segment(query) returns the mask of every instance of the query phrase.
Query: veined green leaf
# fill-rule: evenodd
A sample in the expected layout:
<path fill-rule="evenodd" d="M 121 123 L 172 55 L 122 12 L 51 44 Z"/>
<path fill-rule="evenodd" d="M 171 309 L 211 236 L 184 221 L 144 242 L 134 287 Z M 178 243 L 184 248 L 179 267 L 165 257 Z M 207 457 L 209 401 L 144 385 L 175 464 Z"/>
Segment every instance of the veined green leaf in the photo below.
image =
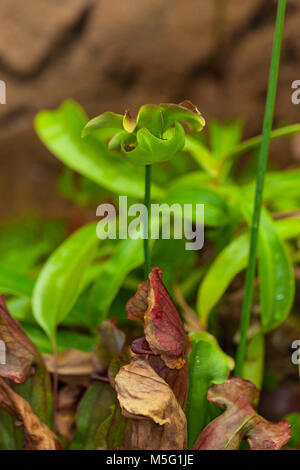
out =
<path fill-rule="evenodd" d="M 85 226 L 78 230 L 59 246 L 49 258 L 41 270 L 34 289 L 32 303 L 34 316 L 39 325 L 40 325 L 52 340 L 55 335 L 56 327 L 61 323 L 68 314 L 78 297 L 81 291 L 85 272 L 91 261 L 95 253 L 97 245 L 99 241 L 96 235 L 96 224 L 92 223 Z"/>
<path fill-rule="evenodd" d="M 294 300 L 295 282 L 293 272 L 293 268 L 291 260 L 282 241 L 279 237 L 276 231 L 273 222 L 265 210 L 261 215 L 260 237 L 259 244 L 259 275 L 260 297 L 262 326 L 264 331 L 270 331 L 281 323 L 288 316 Z"/>

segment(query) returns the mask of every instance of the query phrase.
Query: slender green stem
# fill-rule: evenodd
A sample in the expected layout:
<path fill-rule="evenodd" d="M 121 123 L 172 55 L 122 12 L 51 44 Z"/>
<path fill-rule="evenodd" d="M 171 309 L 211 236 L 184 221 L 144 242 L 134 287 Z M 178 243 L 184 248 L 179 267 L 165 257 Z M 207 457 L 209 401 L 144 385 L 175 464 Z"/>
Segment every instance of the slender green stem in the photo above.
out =
<path fill-rule="evenodd" d="M 146 218 L 144 225 L 147 235 L 144 239 L 144 258 L 145 262 L 144 267 L 145 273 L 145 277 L 147 280 L 150 270 L 150 252 L 149 248 L 150 228 L 149 223 L 150 219 L 151 201 L 151 165 L 145 165 L 145 194 L 144 203 L 147 209 L 147 213 Z"/>
<path fill-rule="evenodd" d="M 250 321 L 253 296 L 255 271 L 256 269 L 256 256 L 258 240 L 260 218 L 265 175 L 268 157 L 276 95 L 282 38 L 285 14 L 286 0 L 278 0 L 278 5 L 272 57 L 269 80 L 263 128 L 262 141 L 259 157 L 254 207 L 251 230 L 249 259 L 246 273 L 245 292 L 243 302 L 240 329 L 240 340 L 237 351 L 235 375 L 241 376 L 246 352 L 247 340 L 247 335 Z"/>

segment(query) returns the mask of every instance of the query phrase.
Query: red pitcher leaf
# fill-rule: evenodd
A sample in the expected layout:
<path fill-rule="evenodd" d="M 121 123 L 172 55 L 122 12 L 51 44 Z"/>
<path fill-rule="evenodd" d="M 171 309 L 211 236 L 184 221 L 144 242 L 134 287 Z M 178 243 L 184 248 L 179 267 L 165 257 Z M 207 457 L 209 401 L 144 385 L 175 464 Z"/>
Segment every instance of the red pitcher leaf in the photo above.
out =
<path fill-rule="evenodd" d="M 278 423 L 272 423 L 257 415 L 251 422 L 251 428 L 247 434 L 247 440 L 252 450 L 280 450 L 287 442 L 291 436 L 291 427 L 289 421 L 283 420 Z"/>
<path fill-rule="evenodd" d="M 33 412 L 30 406 L 23 398 L 13 391 L 5 381 L 0 377 L 0 407 L 4 409 L 17 420 L 24 429 L 25 439 L 24 448 L 28 450 L 60 450 L 62 447 L 54 433 L 43 423 L 39 419 Z"/>
<path fill-rule="evenodd" d="M 158 268 L 153 268 L 149 276 L 148 286 L 144 283 L 140 285 L 137 293 L 127 304 L 128 319 L 140 319 L 144 318 L 144 325 L 145 337 L 150 348 L 153 353 L 161 356 L 169 368 L 173 368 L 180 369 L 185 363 L 184 355 L 186 343 L 186 337 L 182 321 L 178 312 L 169 294 L 162 281 L 162 271 Z"/>
<path fill-rule="evenodd" d="M 28 377 L 32 375 L 34 371 L 33 366 L 43 361 L 37 349 L 30 339 L 25 334 L 22 330 L 18 322 L 11 317 L 6 305 L 4 296 L 0 296 L 0 339 L 4 342 L 6 350 L 6 364 L 0 364 L 0 377 L 8 378 L 17 383 L 24 383 Z"/>
<path fill-rule="evenodd" d="M 146 357 L 140 356 L 135 356 L 132 360 L 130 364 L 121 368 L 115 379 L 116 390 L 123 415 L 132 420 L 131 448 L 136 449 L 159 449 L 181 450 L 185 448 L 187 435 L 186 424 L 186 419 L 183 411 L 177 401 L 173 392 L 166 382 L 158 375 L 150 365 Z"/>
<path fill-rule="evenodd" d="M 220 450 L 225 449 L 229 450 L 238 449 L 242 440 L 246 438 L 252 450 L 278 450 L 287 443 L 291 436 L 290 424 L 286 421 L 282 421 L 278 423 L 270 423 L 255 412 L 254 400 L 258 398 L 259 393 L 254 384 L 238 377 L 227 379 L 223 384 L 218 385 L 214 385 L 208 390 L 207 399 L 221 407 L 227 409 L 224 413 L 209 424 L 203 431 L 199 437 L 194 447 L 195 450 Z"/>

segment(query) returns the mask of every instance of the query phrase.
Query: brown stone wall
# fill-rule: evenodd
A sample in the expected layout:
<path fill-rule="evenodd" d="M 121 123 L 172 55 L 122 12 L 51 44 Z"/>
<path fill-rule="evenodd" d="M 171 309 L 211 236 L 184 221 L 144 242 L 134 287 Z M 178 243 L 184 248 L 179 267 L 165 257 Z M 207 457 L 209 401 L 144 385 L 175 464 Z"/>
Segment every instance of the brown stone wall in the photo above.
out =
<path fill-rule="evenodd" d="M 144 102 L 178 101 L 188 98 L 197 104 L 207 119 L 215 118 L 224 119 L 239 117 L 246 121 L 245 135 L 252 135 L 260 131 L 263 113 L 276 7 L 274 0 L 27 0 L 1 0 L 0 17 L 0 79 L 7 83 L 7 105 L 0 105 L 0 218 L 26 210 L 44 210 L 46 214 L 63 213 L 69 206 L 55 194 L 55 181 L 61 165 L 45 151 L 34 135 L 32 128 L 32 119 L 37 111 L 46 107 L 55 107 L 65 98 L 71 97 L 79 101 L 91 116 L 109 109 L 119 112 L 129 107 L 134 111 Z M 276 114 L 276 124 L 300 122 L 300 107 L 291 103 L 291 82 L 300 78 L 300 0 L 289 0 L 288 4 Z M 274 145 L 272 157 L 282 165 L 293 164 L 287 142 Z"/>

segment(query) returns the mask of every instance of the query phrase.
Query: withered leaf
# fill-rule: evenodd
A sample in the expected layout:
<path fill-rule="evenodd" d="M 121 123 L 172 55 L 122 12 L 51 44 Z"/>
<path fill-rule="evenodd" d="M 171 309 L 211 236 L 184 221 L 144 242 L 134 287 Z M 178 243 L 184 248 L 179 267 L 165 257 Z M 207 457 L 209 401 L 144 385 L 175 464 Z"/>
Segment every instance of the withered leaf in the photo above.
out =
<path fill-rule="evenodd" d="M 183 411 L 178 403 L 172 390 L 162 377 L 159 376 L 150 365 L 146 357 L 142 356 L 135 356 L 129 365 L 123 366 L 120 370 L 115 379 L 115 385 L 123 415 L 132 420 L 131 448 L 135 449 L 165 449 L 180 450 L 185 448 L 187 435 L 186 424 L 186 419 Z"/>
<path fill-rule="evenodd" d="M 79 376 L 84 375 L 88 376 L 94 372 L 95 368 L 94 364 L 93 353 L 90 353 L 75 349 L 70 348 L 62 353 L 58 354 L 57 359 L 57 364 L 54 355 L 43 354 L 43 358 L 47 368 L 50 373 L 52 373 L 56 370 L 59 375 L 66 376 Z"/>
<path fill-rule="evenodd" d="M 7 383 L 0 377 L 0 407 L 4 409 L 15 418 L 24 429 L 25 439 L 24 448 L 30 450 L 57 450 L 62 448 L 62 447 L 54 433 L 43 423 L 39 419 L 33 412 L 29 404 L 24 399 L 11 389 Z"/>
<path fill-rule="evenodd" d="M 36 347 L 32 342 L 25 334 L 17 321 L 13 319 L 9 313 L 6 305 L 4 296 L 0 296 L 0 339 L 4 342 L 6 349 L 6 364 L 0 364 L 0 377 L 8 378 L 17 383 L 21 383 L 25 382 L 27 378 L 31 376 L 34 372 L 33 366 L 42 362 L 41 357 Z"/>
<path fill-rule="evenodd" d="M 168 367 L 179 369 L 184 365 L 185 361 L 184 356 L 186 344 L 186 337 L 182 321 L 178 312 L 169 294 L 162 281 L 162 271 L 158 268 L 153 268 L 149 276 L 149 281 L 140 284 L 137 292 L 133 298 L 128 301 L 126 308 L 129 319 L 144 320 L 144 327 L 145 337 L 151 351 L 155 354 L 160 355 Z"/>
<path fill-rule="evenodd" d="M 55 428 L 58 434 L 63 437 L 68 446 L 73 439 L 76 432 L 75 428 L 76 412 L 77 406 L 81 396 L 83 388 L 74 384 L 66 385 L 59 390 L 57 402 L 57 408 L 55 412 Z"/>
<path fill-rule="evenodd" d="M 108 367 L 111 361 L 116 355 L 120 353 L 125 343 L 125 333 L 118 329 L 114 319 L 109 319 L 104 321 L 103 321 L 97 329 L 99 336 L 95 353 L 95 359 L 98 369 L 106 370 Z"/>
<path fill-rule="evenodd" d="M 225 449 L 229 450 L 238 449 L 242 440 L 246 438 L 251 450 L 280 450 L 287 442 L 291 436 L 290 424 L 284 420 L 276 424 L 269 422 L 255 412 L 254 400 L 258 398 L 259 393 L 254 384 L 238 377 L 227 379 L 223 384 L 217 385 L 213 385 L 208 391 L 207 398 L 210 402 L 214 403 L 222 408 L 226 408 L 225 412 L 213 421 L 203 430 L 194 447 L 195 450 L 218 450 Z"/>

